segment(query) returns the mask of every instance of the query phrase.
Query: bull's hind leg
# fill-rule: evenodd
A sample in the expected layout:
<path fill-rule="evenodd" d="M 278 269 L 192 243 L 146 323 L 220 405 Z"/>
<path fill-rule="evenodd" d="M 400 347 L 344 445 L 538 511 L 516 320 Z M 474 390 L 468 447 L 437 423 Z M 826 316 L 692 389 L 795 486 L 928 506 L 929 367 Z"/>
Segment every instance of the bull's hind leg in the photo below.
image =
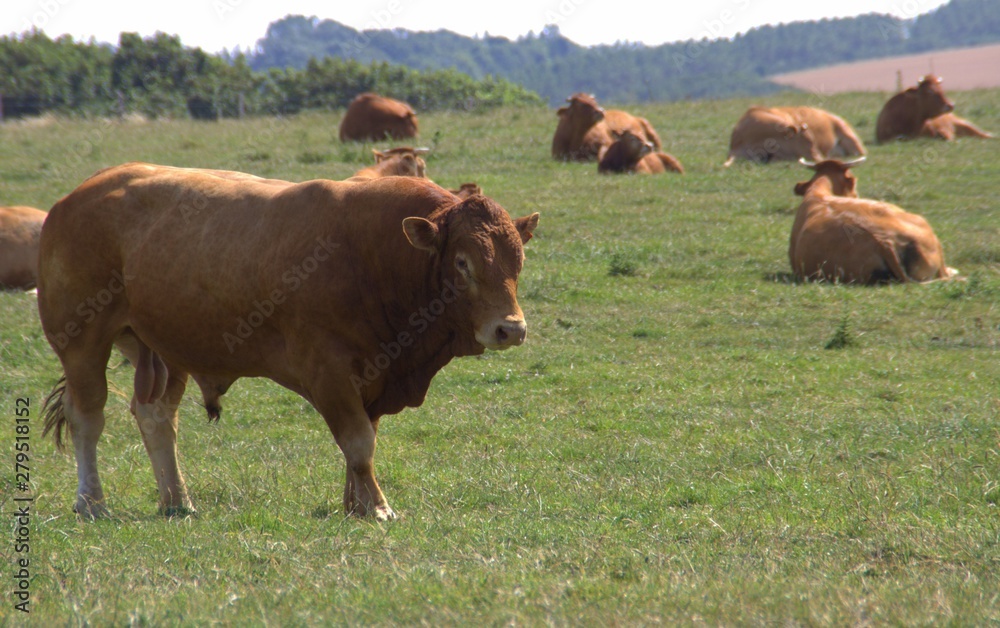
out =
<path fill-rule="evenodd" d="M 130 405 L 130 409 L 138 425 L 158 486 L 160 512 L 168 516 L 189 514 L 194 512 L 177 459 L 178 410 L 186 385 L 188 374 L 163 362 L 159 356 L 131 334 L 124 334 L 116 343 L 136 369 L 134 381 L 134 392 Z"/>
<path fill-rule="evenodd" d="M 71 435 L 77 467 L 78 487 L 74 511 L 85 517 L 92 518 L 104 517 L 109 514 L 105 502 L 105 497 L 99 475 L 97 461 L 97 445 L 105 425 L 104 407 L 107 399 L 107 383 L 105 371 L 110 352 L 109 348 L 101 355 L 88 359 L 71 355 L 62 356 L 66 379 L 66 385 L 62 400 L 62 411 Z"/>

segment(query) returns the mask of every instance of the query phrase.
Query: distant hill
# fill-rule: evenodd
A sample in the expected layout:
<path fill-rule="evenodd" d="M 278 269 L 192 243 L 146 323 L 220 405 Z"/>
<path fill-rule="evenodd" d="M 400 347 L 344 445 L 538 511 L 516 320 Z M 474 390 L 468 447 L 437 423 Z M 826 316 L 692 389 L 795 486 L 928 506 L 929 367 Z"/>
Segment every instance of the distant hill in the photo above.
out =
<path fill-rule="evenodd" d="M 534 91 L 553 104 L 574 92 L 586 90 L 606 102 L 656 101 L 721 97 L 739 94 L 760 94 L 786 88 L 769 81 L 767 76 L 840 63 L 949 48 L 1000 42 L 1000 0 L 953 0 L 946 5 L 910 20 L 877 14 L 756 28 L 730 39 L 689 41 L 653 46 L 625 43 L 607 46 L 583 47 L 562 36 L 556 25 L 513 41 L 502 37 L 465 37 L 449 31 L 415 32 L 400 29 L 359 31 L 333 21 L 292 15 L 271 24 L 248 60 L 252 69 L 305 68 L 310 58 L 339 57 L 363 62 L 384 61 L 419 69 L 452 68 L 480 79 L 488 75 L 504 78 Z"/>

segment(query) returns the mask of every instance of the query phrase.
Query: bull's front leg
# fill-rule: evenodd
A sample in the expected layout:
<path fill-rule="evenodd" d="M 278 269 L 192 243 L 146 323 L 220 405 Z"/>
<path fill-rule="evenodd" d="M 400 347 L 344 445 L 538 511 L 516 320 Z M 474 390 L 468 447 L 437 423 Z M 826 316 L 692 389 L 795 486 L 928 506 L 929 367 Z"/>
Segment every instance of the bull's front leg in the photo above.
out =
<path fill-rule="evenodd" d="M 377 422 L 371 421 L 356 395 L 340 391 L 345 394 L 339 398 L 327 388 L 323 395 L 314 396 L 314 404 L 325 420 L 345 458 L 346 468 L 345 486 L 343 499 L 345 514 L 366 517 L 370 516 L 382 521 L 394 519 L 396 515 L 387 502 L 375 478 L 374 461 Z"/>

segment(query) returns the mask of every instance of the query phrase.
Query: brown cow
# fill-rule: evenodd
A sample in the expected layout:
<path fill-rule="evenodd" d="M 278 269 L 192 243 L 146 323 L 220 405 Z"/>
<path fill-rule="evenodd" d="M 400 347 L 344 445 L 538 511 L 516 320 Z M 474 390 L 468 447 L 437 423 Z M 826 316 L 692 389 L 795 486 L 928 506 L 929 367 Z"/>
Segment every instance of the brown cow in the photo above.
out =
<path fill-rule="evenodd" d="M 55 389 L 46 404 L 46 427 L 60 444 L 62 427 L 70 427 L 80 481 L 74 510 L 90 518 L 107 514 L 97 463 L 97 443 L 102 432 L 107 391 L 106 364 L 115 345 L 136 365 L 132 408 L 157 479 L 161 512 L 172 514 L 193 509 L 176 459 L 177 411 L 189 374 L 201 389 L 210 418 L 219 418 L 219 397 L 240 377 L 267 377 L 303 396 L 321 413 L 346 459 L 345 511 L 385 519 L 395 517 L 375 479 L 373 459 L 379 417 L 421 405 L 434 374 L 453 358 L 516 346 L 526 339 L 526 324 L 516 298 L 517 279 L 524 260 L 523 248 L 538 223 L 538 213 L 513 221 L 499 204 L 481 195 L 462 201 L 428 180 L 403 176 L 352 182 L 314 181 L 281 184 L 207 171 L 134 163 L 111 168 L 91 177 L 53 207 L 42 230 L 38 306 L 43 329 L 65 370 L 65 387 Z M 193 204 L 202 209 L 188 216 L 179 208 Z"/>
<path fill-rule="evenodd" d="M 27 290 L 34 288 L 37 282 L 37 273 L 39 238 L 46 213 L 35 208 L 23 206 L 0 207 L 0 289 Z"/>
<path fill-rule="evenodd" d="M 939 138 L 949 141 L 959 137 L 973 137 L 985 139 L 993 139 L 993 135 L 980 129 L 970 122 L 951 113 L 946 113 L 925 121 L 920 131 L 919 135 L 923 137 Z"/>
<path fill-rule="evenodd" d="M 632 172 L 646 174 L 652 174 L 668 172 L 684 173 L 683 167 L 677 159 L 666 153 L 655 151 L 652 143 L 641 138 L 627 130 L 621 133 L 613 133 L 615 140 L 604 153 L 598 165 L 598 172 L 603 174 L 612 173 L 625 173 Z"/>
<path fill-rule="evenodd" d="M 921 133 L 926 121 L 954 110 L 954 106 L 944 93 L 941 79 L 930 74 L 920 79 L 916 87 L 911 87 L 895 95 L 886 102 L 877 118 L 876 135 L 877 142 L 882 143 L 900 138 L 915 138 Z"/>
<path fill-rule="evenodd" d="M 387 138 L 398 139 L 417 137 L 418 132 L 418 123 L 415 111 L 410 104 L 368 92 L 356 96 L 349 105 L 339 128 L 340 141 L 379 141 Z"/>
<path fill-rule="evenodd" d="M 569 105 L 561 108 L 556 112 L 559 120 L 552 142 L 552 156 L 557 159 L 583 161 L 599 159 L 608 146 L 614 141 L 612 131 L 622 132 L 628 130 L 652 143 L 658 151 L 661 146 L 661 140 L 653 127 L 646 119 L 632 115 L 620 110 L 605 110 L 599 106 L 592 95 L 577 93 L 567 99 Z"/>
<path fill-rule="evenodd" d="M 789 257 L 793 272 L 800 279 L 820 279 L 832 282 L 871 284 L 893 281 L 905 282 L 912 281 L 923 282 L 951 277 L 956 271 L 945 266 L 942 247 L 926 219 L 888 203 L 858 198 L 855 178 L 849 168 L 865 158 L 850 161 L 828 160 L 815 164 L 802 161 L 816 172 L 811 180 L 795 185 L 795 193 L 804 197 L 797 211 L 790 237 Z"/>
<path fill-rule="evenodd" d="M 803 158 L 814 160 L 843 156 L 866 155 L 866 149 L 850 124 L 837 115 L 818 108 L 800 106 L 796 107 L 752 107 L 743 114 L 732 131 L 728 158 L 724 165 L 728 167 L 737 159 L 745 159 L 765 163 L 775 160 L 795 160 Z"/>
<path fill-rule="evenodd" d="M 356 172 L 349 180 L 378 178 L 388 176 L 405 176 L 426 178 L 426 164 L 420 156 L 429 152 L 429 148 L 396 147 L 386 151 L 372 150 L 376 160 L 375 165 L 364 168 Z"/>

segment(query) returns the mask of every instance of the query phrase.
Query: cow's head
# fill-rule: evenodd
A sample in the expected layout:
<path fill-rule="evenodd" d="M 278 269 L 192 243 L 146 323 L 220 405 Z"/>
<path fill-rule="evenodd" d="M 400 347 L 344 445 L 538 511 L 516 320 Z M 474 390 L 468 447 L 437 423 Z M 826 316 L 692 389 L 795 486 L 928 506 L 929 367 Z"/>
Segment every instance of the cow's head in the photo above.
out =
<path fill-rule="evenodd" d="M 646 155 L 654 151 L 654 145 L 646 139 L 635 134 L 630 130 L 627 129 L 621 132 L 611 131 L 616 142 L 619 142 L 622 147 L 623 153 L 628 163 L 633 164 L 639 161 Z"/>
<path fill-rule="evenodd" d="M 816 163 L 801 159 L 801 163 L 816 172 L 809 181 L 797 183 L 794 190 L 797 195 L 806 196 L 815 187 L 824 187 L 824 193 L 845 197 L 858 198 L 856 189 L 857 180 L 850 171 L 850 168 L 863 162 L 866 158 L 862 156 L 856 159 L 844 162 L 836 159 L 827 160 Z"/>
<path fill-rule="evenodd" d="M 411 246 L 439 257 L 442 269 L 444 292 L 452 291 L 451 300 L 441 297 L 455 313 L 454 319 L 469 323 L 476 342 L 487 349 L 503 349 L 522 344 L 526 337 L 526 322 L 516 299 L 517 281 L 524 259 L 523 245 L 530 239 L 539 219 L 538 213 L 512 220 L 504 209 L 488 197 L 476 195 L 433 214 L 429 218 L 411 217 L 403 220 L 403 230 Z"/>
<path fill-rule="evenodd" d="M 942 86 L 942 78 L 931 75 L 928 75 L 921 78 L 918 82 L 916 90 L 919 99 L 921 112 L 923 118 L 928 119 L 954 110 L 954 105 L 947 97 Z"/>
<path fill-rule="evenodd" d="M 604 109 L 599 106 L 594 96 L 589 94 L 578 93 L 567 98 L 568 106 L 559 109 L 558 114 L 561 117 L 566 117 L 587 127 L 594 125 L 604 119 L 605 115 Z"/>
<path fill-rule="evenodd" d="M 430 148 L 397 147 L 384 151 L 380 151 L 376 149 L 372 149 L 377 164 L 385 164 L 384 168 L 393 175 L 426 178 L 426 162 L 419 156 L 429 152 Z"/>

